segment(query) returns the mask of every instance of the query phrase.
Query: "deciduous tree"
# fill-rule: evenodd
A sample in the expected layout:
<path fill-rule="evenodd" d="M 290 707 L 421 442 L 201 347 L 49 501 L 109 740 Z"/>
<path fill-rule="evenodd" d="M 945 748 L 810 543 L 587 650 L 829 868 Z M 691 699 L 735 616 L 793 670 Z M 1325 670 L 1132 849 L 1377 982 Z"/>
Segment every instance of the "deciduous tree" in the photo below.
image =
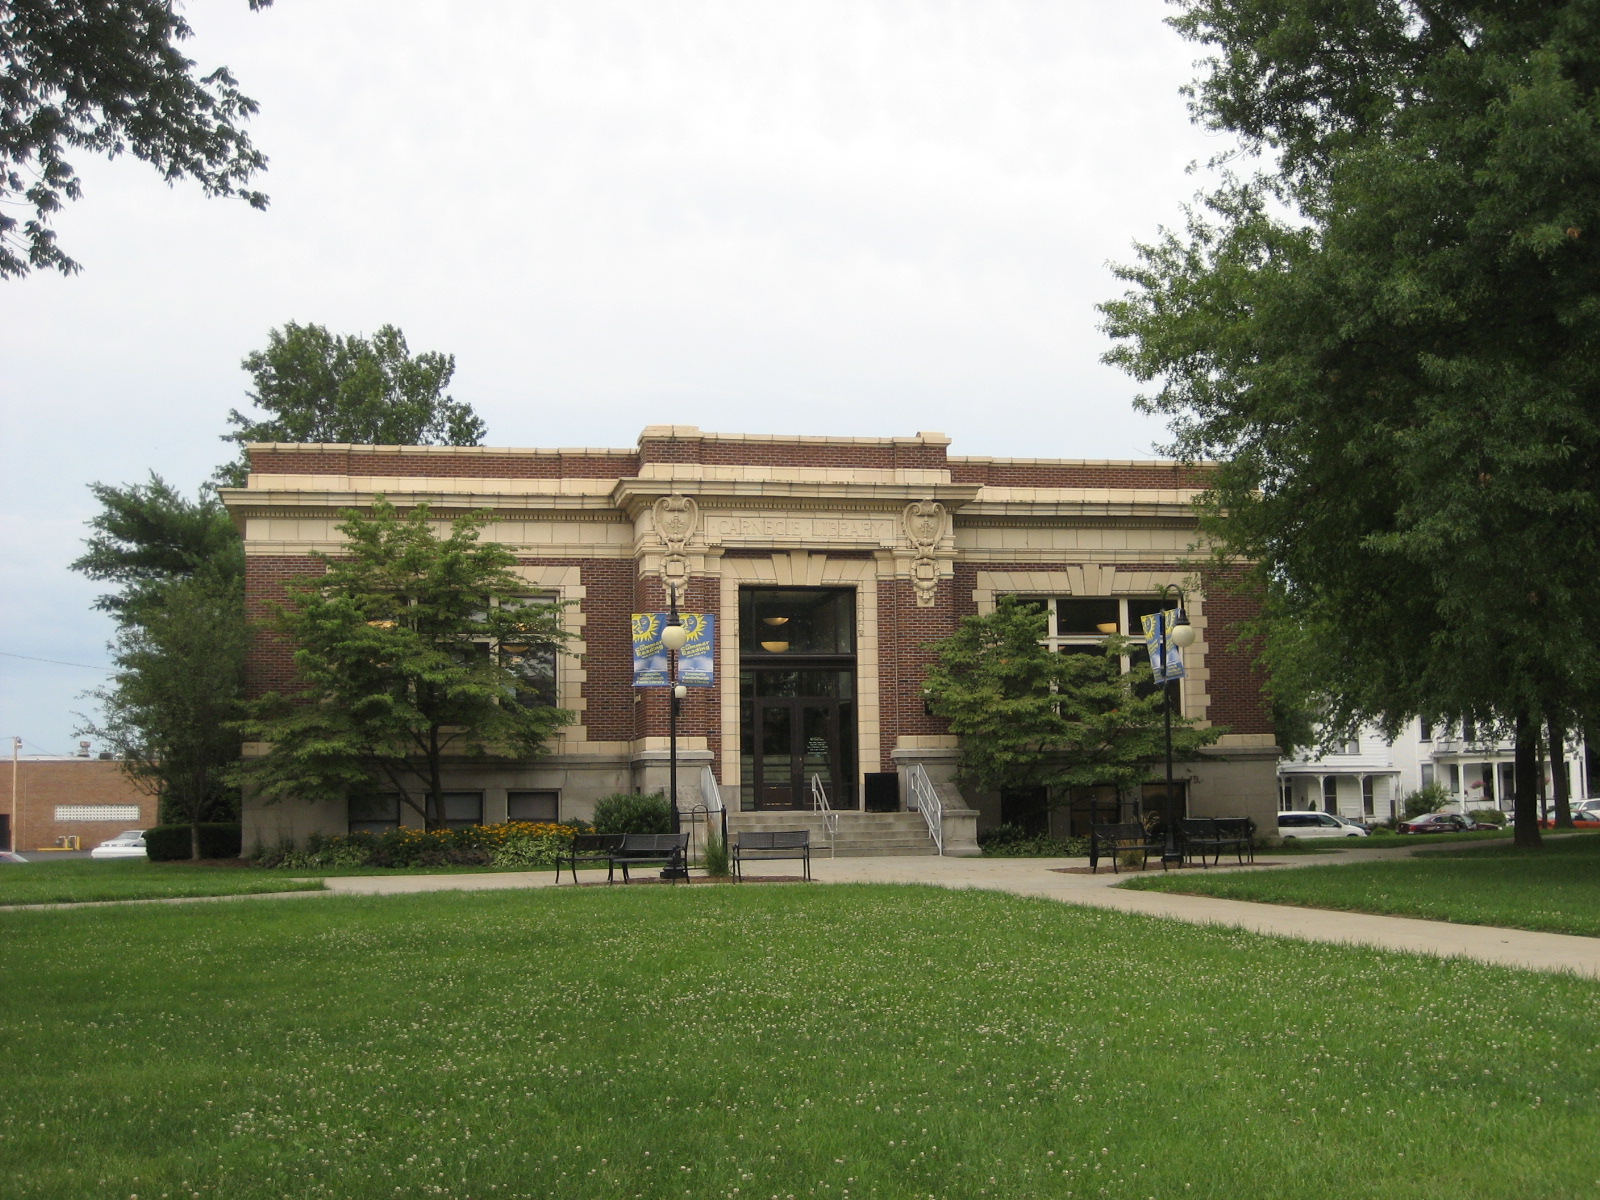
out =
<path fill-rule="evenodd" d="M 240 459 L 218 470 L 218 480 L 229 486 L 243 486 L 248 467 L 242 448 L 250 442 L 282 442 L 478 446 L 486 429 L 469 404 L 453 400 L 446 392 L 455 368 L 454 356 L 429 351 L 412 356 L 403 333 L 392 325 L 383 326 L 369 339 L 359 335 L 332 335 L 323 326 L 291 323 L 270 331 L 267 349 L 249 354 L 242 364 L 252 377 L 251 401 L 268 415 L 256 420 L 232 409 L 228 419 L 237 431 L 223 436 L 241 446 Z"/>
<path fill-rule="evenodd" d="M 170 0 L 7 0 L 0 8 L 0 276 L 22 276 L 38 266 L 73 273 L 80 268 L 58 245 L 49 220 L 65 201 L 81 197 L 80 181 L 66 154 L 79 149 L 113 158 L 126 152 L 150 163 L 169 182 L 189 177 L 212 196 L 239 196 L 258 209 L 266 207 L 267 196 L 246 186 L 266 162 L 240 127 L 257 109 L 224 66 L 196 78 L 195 65 L 177 48 L 193 31 Z M 252 9 L 265 8 L 272 0 L 248 0 Z M 31 217 L 12 216 L 14 208 L 31 209 Z"/>
<path fill-rule="evenodd" d="M 1148 663 L 1122 673 L 1118 653 L 1131 644 L 1124 639 L 1109 639 L 1106 654 L 1061 654 L 1045 646 L 1046 616 L 1035 606 L 1006 595 L 988 615 L 965 617 L 955 635 L 934 644 L 938 657 L 926 676 L 925 692 L 930 710 L 948 721 L 951 732 L 961 740 L 961 775 L 983 790 L 1048 788 L 1052 804 L 1064 803 L 1070 788 L 1112 785 L 1122 790 L 1151 779 L 1152 765 L 1164 759 L 1163 700 L 1159 689 L 1152 689 Z M 1173 716 L 1173 751 L 1178 759 L 1190 759 L 1221 736 L 1222 729 L 1198 729 L 1192 721 Z"/>
<path fill-rule="evenodd" d="M 558 605 L 530 597 L 530 586 L 511 571 L 516 558 L 502 546 L 478 540 L 486 515 L 457 517 L 442 536 L 425 505 L 402 514 L 380 497 L 369 513 L 348 510 L 340 527 L 348 546 L 338 555 L 319 555 L 325 573 L 298 581 L 271 626 L 294 649 L 294 660 L 304 687 L 293 695 L 270 694 L 255 702 L 243 727 L 250 738 L 270 745 L 269 753 L 249 766 L 248 783 L 268 798 L 337 799 L 379 792 L 396 795 L 433 829 L 443 824 L 446 761 L 463 756 L 535 757 L 551 734 L 574 718 L 550 703 L 549 667 L 566 638 Z"/>
<path fill-rule="evenodd" d="M 241 739 L 236 731 L 248 633 L 243 617 L 242 579 L 204 572 L 169 580 L 160 586 L 160 602 L 141 605 L 137 619 L 124 622 L 112 649 L 116 670 L 111 686 L 90 694 L 100 703 L 102 715 L 80 731 L 100 738 L 122 761 L 124 770 L 138 785 L 159 798 L 163 822 L 190 824 L 192 857 L 200 858 L 199 827 L 202 822 L 237 817 L 237 767 Z"/>
<path fill-rule="evenodd" d="M 1140 403 L 1172 416 L 1177 454 L 1219 460 L 1207 530 L 1223 553 L 1253 562 L 1267 598 L 1269 649 L 1279 686 L 1320 691 L 1330 732 L 1371 720 L 1393 731 L 1411 714 L 1511 723 L 1518 736 L 1517 841 L 1538 842 L 1531 746 L 1544 719 L 1567 725 L 1591 710 L 1600 653 L 1585 632 L 1600 541 L 1600 254 L 1600 9 L 1584 2 L 1470 3 L 1459 0 L 1183 0 L 1175 27 L 1218 51 L 1193 91 L 1196 118 L 1267 157 L 1260 175 L 1230 181 L 1120 272 L 1132 290 L 1103 309 L 1118 347 L 1107 357 L 1156 387 Z"/>

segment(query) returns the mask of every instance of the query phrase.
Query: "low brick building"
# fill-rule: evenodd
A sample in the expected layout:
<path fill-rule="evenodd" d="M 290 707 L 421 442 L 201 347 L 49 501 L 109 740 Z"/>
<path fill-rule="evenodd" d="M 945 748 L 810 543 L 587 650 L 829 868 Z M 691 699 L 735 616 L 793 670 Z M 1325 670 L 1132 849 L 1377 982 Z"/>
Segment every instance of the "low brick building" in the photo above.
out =
<path fill-rule="evenodd" d="M 140 791 L 123 771 L 121 762 L 79 757 L 30 756 L 0 765 L 0 846 L 22 851 L 59 848 L 68 838 L 77 837 L 84 851 L 128 829 L 144 829 L 156 824 L 158 799 Z"/>
<path fill-rule="evenodd" d="M 727 435 L 663 425 L 646 429 L 633 449 L 526 449 L 263 444 L 252 446 L 249 485 L 221 493 L 245 537 L 248 606 L 259 617 L 283 592 L 284 581 L 318 570 L 312 551 L 337 553 L 339 510 L 366 506 L 380 493 L 402 509 L 425 501 L 441 519 L 484 508 L 493 514 L 485 535 L 513 549 L 530 594 L 567 599 L 574 654 L 557 662 L 556 699 L 578 716 L 537 762 L 459 762 L 449 783 L 456 820 L 588 816 L 601 795 L 663 786 L 668 753 L 666 692 L 632 687 L 631 613 L 665 611 L 671 584 L 684 610 L 716 616 L 715 686 L 689 690 L 680 719 L 680 796 L 687 807 L 714 785 L 737 826 L 777 812 L 797 821 L 812 810 L 817 787 L 861 828 L 905 806 L 913 782 L 928 781 L 947 809 L 946 852 L 973 852 L 975 829 L 1007 819 L 1046 819 L 1056 832 L 1081 831 L 1091 817 L 1134 816 L 1151 794 L 1083 793 L 1045 818 L 1030 797 L 963 794 L 955 778 L 959 747 L 921 698 L 929 644 L 1008 593 L 1038 598 L 1049 608 L 1051 643 L 1064 650 L 1095 645 L 1109 629 L 1135 632 L 1162 585 L 1193 583 L 1194 500 L 1204 471 L 1173 463 L 953 457 L 942 434 L 887 439 Z M 1183 713 L 1229 729 L 1214 752 L 1180 767 L 1184 803 L 1193 814 L 1249 814 L 1269 830 L 1276 805 L 1274 737 L 1249 653 L 1234 644 L 1239 623 L 1253 611 L 1247 597 L 1204 586 L 1190 591 L 1190 613 L 1199 633 L 1180 692 Z M 264 804 L 246 798 L 245 846 L 411 819 L 400 809 L 354 813 L 309 803 Z M 289 649 L 261 638 L 249 664 L 253 692 L 294 686 Z"/>

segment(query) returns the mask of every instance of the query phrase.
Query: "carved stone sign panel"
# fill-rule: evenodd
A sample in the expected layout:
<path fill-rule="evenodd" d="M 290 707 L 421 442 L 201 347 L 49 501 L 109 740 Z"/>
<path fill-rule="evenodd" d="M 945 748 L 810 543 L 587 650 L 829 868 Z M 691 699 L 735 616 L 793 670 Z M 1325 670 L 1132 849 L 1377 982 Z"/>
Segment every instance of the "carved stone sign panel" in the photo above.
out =
<path fill-rule="evenodd" d="M 712 544 L 739 542 L 770 544 L 776 542 L 800 544 L 854 542 L 886 547 L 892 546 L 896 538 L 894 522 L 888 519 L 838 517 L 715 516 L 707 521 L 707 540 Z"/>

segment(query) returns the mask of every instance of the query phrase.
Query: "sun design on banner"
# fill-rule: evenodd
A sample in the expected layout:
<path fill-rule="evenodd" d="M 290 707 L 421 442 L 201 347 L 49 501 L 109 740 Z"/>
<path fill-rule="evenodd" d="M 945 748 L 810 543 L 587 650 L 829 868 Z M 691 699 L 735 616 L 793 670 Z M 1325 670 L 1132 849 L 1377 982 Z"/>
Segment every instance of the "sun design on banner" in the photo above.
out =
<path fill-rule="evenodd" d="M 635 643 L 648 642 L 654 639 L 660 629 L 660 619 L 658 614 L 650 613 L 633 613 L 632 630 Z"/>

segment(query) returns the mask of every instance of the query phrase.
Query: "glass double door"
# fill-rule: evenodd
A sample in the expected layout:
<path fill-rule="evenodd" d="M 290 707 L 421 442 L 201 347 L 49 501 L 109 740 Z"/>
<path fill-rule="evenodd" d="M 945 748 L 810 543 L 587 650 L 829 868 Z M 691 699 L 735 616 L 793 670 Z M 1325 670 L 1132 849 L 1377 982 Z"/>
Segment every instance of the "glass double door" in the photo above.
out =
<path fill-rule="evenodd" d="M 813 806 L 812 777 L 819 777 L 832 807 L 855 807 L 841 796 L 841 757 L 840 703 L 834 700 L 764 699 L 755 701 L 755 720 L 760 750 L 751 763 L 756 809 L 809 809 Z"/>
<path fill-rule="evenodd" d="M 742 806 L 746 810 L 807 810 L 813 807 L 812 779 L 819 778 L 831 807 L 842 809 L 856 809 L 853 699 L 847 672 L 778 672 L 758 671 L 747 674 L 742 716 Z M 826 691 L 834 694 L 805 694 Z"/>

